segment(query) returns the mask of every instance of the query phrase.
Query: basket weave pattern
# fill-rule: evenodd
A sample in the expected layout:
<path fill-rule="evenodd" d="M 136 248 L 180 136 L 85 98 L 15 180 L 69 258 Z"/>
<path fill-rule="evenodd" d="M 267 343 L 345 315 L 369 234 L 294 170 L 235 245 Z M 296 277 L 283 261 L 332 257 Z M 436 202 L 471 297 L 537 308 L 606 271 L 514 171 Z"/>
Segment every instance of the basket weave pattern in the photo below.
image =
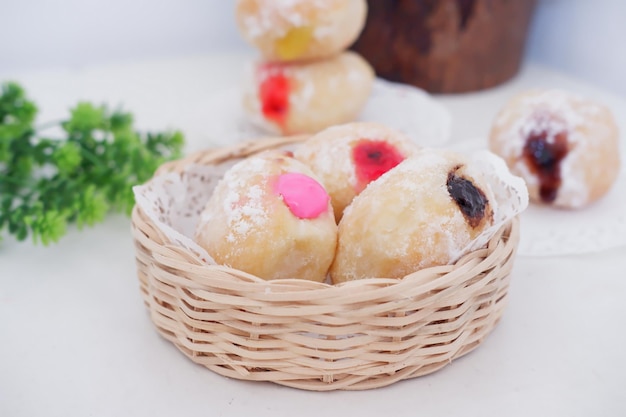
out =
<path fill-rule="evenodd" d="M 337 286 L 295 279 L 268 281 L 228 267 L 206 264 L 190 251 L 172 244 L 140 208 L 135 207 L 132 218 L 139 281 L 143 298 L 158 332 L 192 360 L 219 374 L 238 379 L 273 382 L 306 390 L 371 389 L 433 372 L 477 347 L 499 321 L 506 303 L 509 279 L 519 235 L 519 223 L 516 217 L 493 237 L 486 248 L 472 252 L 454 264 L 424 269 L 411 274 L 400 280 L 379 278 L 348 282 Z M 218 163 L 233 158 L 244 157 L 258 151 L 292 143 L 303 138 L 284 138 L 251 142 L 230 148 L 197 153 L 188 158 L 164 165 L 158 173 L 181 170 L 189 163 Z"/>

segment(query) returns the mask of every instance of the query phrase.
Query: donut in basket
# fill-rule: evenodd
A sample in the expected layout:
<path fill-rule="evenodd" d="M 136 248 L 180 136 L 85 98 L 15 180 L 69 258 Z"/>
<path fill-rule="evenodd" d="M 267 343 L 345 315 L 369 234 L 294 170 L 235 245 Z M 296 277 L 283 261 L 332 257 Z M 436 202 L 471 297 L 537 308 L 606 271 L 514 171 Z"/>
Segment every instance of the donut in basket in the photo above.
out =
<path fill-rule="evenodd" d="M 285 153 L 277 151 L 269 151 L 250 157 L 232 167 L 218 184 L 202 213 L 195 235 L 195 240 L 219 263 L 240 269 L 266 279 L 291 278 L 296 277 L 320 282 L 324 281 L 335 254 L 337 230 L 329 195 L 308 167 Z"/>
<path fill-rule="evenodd" d="M 354 139 L 375 146 L 366 159 L 359 151 L 346 154 L 356 175 L 364 170 L 372 174 L 365 181 L 349 181 L 355 194 L 336 224 L 331 193 L 326 190 L 323 174 L 296 157 L 311 144 L 332 148 L 350 129 L 363 127 L 348 124 L 323 141 L 301 136 L 254 140 L 228 148 L 205 151 L 163 166 L 150 182 L 134 189 L 138 201 L 133 214 L 133 233 L 136 244 L 138 275 L 146 304 L 159 333 L 194 361 L 220 374 L 233 378 L 272 382 L 308 390 L 367 389 L 430 373 L 477 347 L 500 319 L 505 305 L 519 231 L 517 214 L 526 207 L 528 198 L 523 181 L 509 173 L 503 161 L 488 152 L 469 156 L 440 150 L 422 149 L 374 135 Z"/>

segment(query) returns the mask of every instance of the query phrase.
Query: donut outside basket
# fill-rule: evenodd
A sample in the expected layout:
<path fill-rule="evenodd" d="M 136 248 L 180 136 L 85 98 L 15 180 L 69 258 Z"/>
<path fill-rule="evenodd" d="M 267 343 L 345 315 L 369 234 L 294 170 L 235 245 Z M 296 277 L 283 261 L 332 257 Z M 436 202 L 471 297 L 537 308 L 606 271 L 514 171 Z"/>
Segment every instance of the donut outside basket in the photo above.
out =
<path fill-rule="evenodd" d="M 361 390 L 385 386 L 401 380 L 432 373 L 479 346 L 501 318 L 506 303 L 511 271 L 519 238 L 519 219 L 515 217 L 498 231 L 485 248 L 469 253 L 454 264 L 423 269 L 399 279 L 374 278 L 333 285 L 295 279 L 267 281 L 236 269 L 218 265 L 209 265 L 189 250 L 173 244 L 139 207 L 135 206 L 132 216 L 132 229 L 141 294 L 159 333 L 192 360 L 221 375 L 242 380 L 268 381 L 305 390 Z M 198 152 L 186 158 L 163 165 L 155 175 L 183 170 L 187 164 L 216 164 L 236 158 L 242 158 L 263 150 L 295 144 L 304 137 L 292 137 L 250 141 L 231 147 Z"/>

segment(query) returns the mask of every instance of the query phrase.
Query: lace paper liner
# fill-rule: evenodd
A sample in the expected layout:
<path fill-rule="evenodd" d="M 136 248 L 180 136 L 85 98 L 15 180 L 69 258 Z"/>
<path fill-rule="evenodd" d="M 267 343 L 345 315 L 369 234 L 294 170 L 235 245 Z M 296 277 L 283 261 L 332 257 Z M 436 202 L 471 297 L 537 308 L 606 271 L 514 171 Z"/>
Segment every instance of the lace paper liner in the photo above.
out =
<path fill-rule="evenodd" d="M 482 232 L 462 253 L 466 253 L 484 247 L 497 231 L 508 221 L 528 208 L 529 198 L 527 187 L 523 179 L 512 174 L 509 170 L 504 160 L 491 152 L 486 150 L 477 150 L 479 151 L 467 152 L 472 165 L 480 167 L 487 181 L 493 192 L 495 198 L 494 211 L 494 225 Z"/>
<path fill-rule="evenodd" d="M 227 170 L 239 160 L 235 159 L 217 165 L 190 165 L 180 173 L 169 173 L 155 177 L 145 184 L 133 187 L 136 203 L 173 244 L 188 249 L 204 261 L 210 264 L 215 264 L 213 258 L 200 246 L 193 241 L 194 232 L 202 211 L 217 184 Z"/>
<path fill-rule="evenodd" d="M 216 264 L 211 256 L 201 247 L 193 241 L 194 231 L 200 219 L 201 214 L 215 187 L 228 168 L 229 168 L 241 159 L 214 165 L 205 165 L 191 164 L 180 173 L 169 173 L 155 177 L 147 183 L 133 188 L 137 204 L 173 244 L 187 249 L 209 264 Z M 480 165 L 496 197 L 494 208 L 494 225 L 479 235 L 461 254 L 483 247 L 500 228 L 506 222 L 525 209 L 528 203 L 528 194 L 523 180 L 509 173 L 503 160 L 488 151 L 482 151 L 469 154 L 473 162 Z"/>
<path fill-rule="evenodd" d="M 451 134 L 451 116 L 447 108 L 433 99 L 427 92 L 412 86 L 376 79 L 373 84 L 372 93 L 356 121 L 377 122 L 401 131 L 415 139 L 417 144 L 426 147 L 441 146 L 449 141 Z M 202 131 L 192 132 L 194 136 L 206 138 L 198 148 L 188 150 L 195 151 L 210 147 L 228 146 L 258 137 L 266 137 L 272 134 L 251 122 L 242 107 L 242 88 L 234 87 L 223 91 L 208 98 L 206 102 L 188 112 L 187 117 L 195 121 L 202 120 Z"/>

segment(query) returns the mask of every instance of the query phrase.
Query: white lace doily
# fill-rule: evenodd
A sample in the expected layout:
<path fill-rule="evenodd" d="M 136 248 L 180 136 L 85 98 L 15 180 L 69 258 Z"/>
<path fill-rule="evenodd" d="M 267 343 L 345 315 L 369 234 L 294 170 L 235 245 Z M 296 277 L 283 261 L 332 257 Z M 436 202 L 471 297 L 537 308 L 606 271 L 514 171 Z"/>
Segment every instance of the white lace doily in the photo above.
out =
<path fill-rule="evenodd" d="M 527 209 L 529 202 L 529 197 L 527 188 L 523 179 L 512 174 L 509 170 L 504 160 L 487 150 L 479 150 L 466 153 L 473 166 L 479 167 L 494 195 L 495 201 L 492 202 L 494 211 L 494 220 L 493 225 L 481 233 L 469 246 L 469 250 L 476 250 L 486 245 L 496 232 L 505 224 L 510 220 Z"/>
<path fill-rule="evenodd" d="M 565 210 L 532 204 L 521 214 L 521 234 L 518 255 L 523 256 L 552 256 L 581 254 L 598 252 L 617 247 L 626 245 L 626 157 L 622 156 L 622 170 L 616 182 L 608 194 L 595 203 L 585 208 L 577 210 Z M 464 151 L 475 149 L 486 149 L 486 140 L 470 140 L 464 143 L 452 145 L 453 149 Z"/>
<path fill-rule="evenodd" d="M 420 138 L 418 144 L 425 147 L 441 146 L 449 141 L 451 133 L 451 116 L 448 110 L 441 104 L 436 101 L 425 91 L 413 86 L 391 82 L 377 78 L 374 83 L 371 96 L 359 117 L 359 121 L 377 122 L 399 130 L 414 138 Z"/>
<path fill-rule="evenodd" d="M 173 244 L 187 249 L 199 256 L 205 263 L 216 264 L 209 254 L 193 240 L 194 232 L 202 211 L 222 175 L 238 160 L 232 160 L 218 165 L 190 165 L 181 173 L 170 173 L 158 176 L 144 184 L 133 187 L 136 203 L 150 219 L 167 237 Z"/>
<path fill-rule="evenodd" d="M 380 79 L 376 79 L 370 96 L 357 121 L 378 122 L 402 131 L 412 138 L 420 138 L 417 143 L 422 146 L 441 146 L 449 140 L 451 132 L 451 117 L 449 111 L 424 91 L 416 87 L 395 83 Z M 241 87 L 232 87 L 209 97 L 206 101 L 190 111 L 187 117 L 203 121 L 203 132 L 193 132 L 203 137 L 202 144 L 195 149 L 190 149 L 186 151 L 195 151 L 210 147 L 227 146 L 257 137 L 269 136 L 267 132 L 250 123 L 243 109 Z"/>

